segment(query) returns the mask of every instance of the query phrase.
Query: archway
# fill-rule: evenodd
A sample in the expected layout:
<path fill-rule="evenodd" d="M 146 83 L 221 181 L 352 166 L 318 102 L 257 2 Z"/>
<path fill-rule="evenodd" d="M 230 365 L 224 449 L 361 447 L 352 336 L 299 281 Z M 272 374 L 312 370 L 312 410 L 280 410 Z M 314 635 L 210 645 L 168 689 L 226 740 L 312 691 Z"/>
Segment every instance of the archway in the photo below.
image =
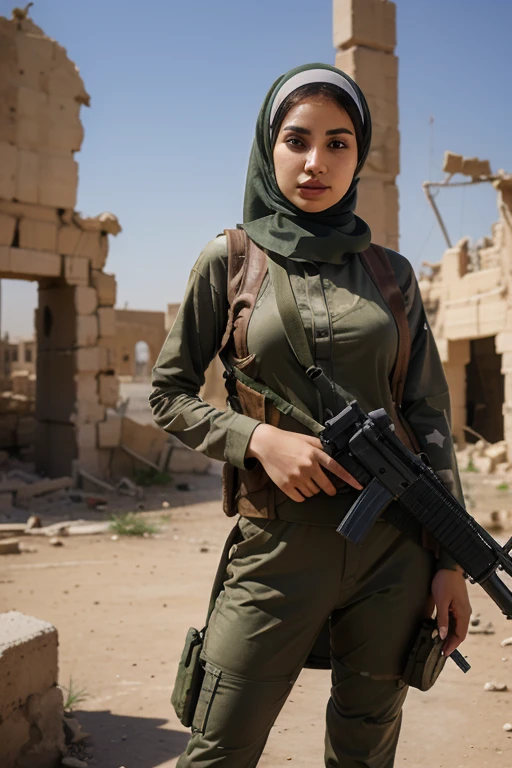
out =
<path fill-rule="evenodd" d="M 134 358 L 135 362 L 134 367 L 134 379 L 137 381 L 143 381 L 148 379 L 150 375 L 150 347 L 143 339 L 135 343 L 135 349 Z"/>

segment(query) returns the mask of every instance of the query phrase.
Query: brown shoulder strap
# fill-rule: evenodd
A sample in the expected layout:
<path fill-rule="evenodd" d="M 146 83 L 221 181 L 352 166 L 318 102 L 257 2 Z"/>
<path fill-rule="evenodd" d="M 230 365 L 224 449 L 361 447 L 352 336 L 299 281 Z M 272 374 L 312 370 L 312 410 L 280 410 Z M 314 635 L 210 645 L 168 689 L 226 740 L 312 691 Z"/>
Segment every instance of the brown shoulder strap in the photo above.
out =
<path fill-rule="evenodd" d="M 223 355 L 233 335 L 236 356 L 242 358 L 247 356 L 247 328 L 261 286 L 267 270 L 267 258 L 265 253 L 249 239 L 244 230 L 238 229 L 227 229 L 225 232 L 228 244 L 228 294 L 229 309 L 227 325 L 221 344 L 219 355 Z"/>
<path fill-rule="evenodd" d="M 391 389 L 394 402 L 397 406 L 401 405 L 409 360 L 411 343 L 409 327 L 404 299 L 388 256 L 384 248 L 372 243 L 369 248 L 360 254 L 363 264 L 377 286 L 383 298 L 389 307 L 394 317 L 397 326 L 399 339 L 397 356 L 392 376 Z"/>

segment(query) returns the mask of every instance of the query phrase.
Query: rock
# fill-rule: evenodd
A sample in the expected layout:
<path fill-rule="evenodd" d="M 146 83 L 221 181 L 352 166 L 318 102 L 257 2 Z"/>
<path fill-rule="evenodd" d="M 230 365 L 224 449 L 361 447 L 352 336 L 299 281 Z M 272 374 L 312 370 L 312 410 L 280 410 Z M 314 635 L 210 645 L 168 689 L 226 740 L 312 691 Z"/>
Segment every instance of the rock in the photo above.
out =
<path fill-rule="evenodd" d="M 468 632 L 470 634 L 481 634 L 488 635 L 495 634 L 495 630 L 492 622 L 488 622 L 485 626 L 481 626 L 471 627 L 470 625 Z"/>
<path fill-rule="evenodd" d="M 56 547 L 63 546 L 63 541 L 57 537 L 53 537 L 49 539 L 49 544 Z"/>
<path fill-rule="evenodd" d="M 36 515 L 32 515 L 27 519 L 25 530 L 31 530 L 35 528 L 41 528 L 42 526 L 40 517 Z"/>
<path fill-rule="evenodd" d="M 510 637 L 505 639 L 500 643 L 501 647 L 503 647 L 512 646 L 512 637 Z"/>
<path fill-rule="evenodd" d="M 19 554 L 20 552 L 19 540 L 14 538 L 8 538 L 6 539 L 0 539 L 0 555 Z"/>
<path fill-rule="evenodd" d="M 116 534 L 115 534 L 111 536 L 111 540 L 113 541 L 117 541 L 119 540 L 119 536 Z"/>
<path fill-rule="evenodd" d="M 204 546 L 200 548 L 200 553 L 207 553 L 211 550 L 207 547 Z"/>
<path fill-rule="evenodd" d="M 480 614 L 471 614 L 470 621 L 470 625 L 473 626 L 479 626 L 480 622 Z"/>
<path fill-rule="evenodd" d="M 183 483 L 179 483 L 175 486 L 177 490 L 184 491 L 190 491 L 191 489 L 189 484 L 185 482 Z"/>
<path fill-rule="evenodd" d="M 484 690 L 486 691 L 501 692 L 507 691 L 508 689 L 507 685 L 503 683 L 490 682 L 486 682 L 484 686 Z"/>
<path fill-rule="evenodd" d="M 64 717 L 63 724 L 64 722 L 64 728 L 66 735 L 66 742 L 74 744 L 82 741 L 90 737 L 90 734 L 83 731 L 79 722 L 75 717 Z"/>
<path fill-rule="evenodd" d="M 67 768 L 88 768 L 88 763 L 85 762 L 74 757 L 64 757 L 61 762 L 61 766 Z"/>
<path fill-rule="evenodd" d="M 161 506 L 162 506 L 163 509 L 168 509 L 170 507 L 170 503 L 167 501 L 163 501 Z"/>
<path fill-rule="evenodd" d="M 503 726 L 503 730 L 508 731 L 512 731 L 512 724 L 510 723 L 505 723 Z"/>

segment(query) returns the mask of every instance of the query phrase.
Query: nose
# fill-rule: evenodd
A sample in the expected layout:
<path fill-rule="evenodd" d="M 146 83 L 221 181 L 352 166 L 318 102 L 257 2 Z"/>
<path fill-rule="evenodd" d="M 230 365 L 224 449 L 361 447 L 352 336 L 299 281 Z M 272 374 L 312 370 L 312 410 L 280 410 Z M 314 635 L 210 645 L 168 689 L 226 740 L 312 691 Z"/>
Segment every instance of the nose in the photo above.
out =
<path fill-rule="evenodd" d="M 311 147 L 306 157 L 305 164 L 305 172 L 311 175 L 325 174 L 327 171 L 327 165 L 321 148 L 315 147 Z"/>

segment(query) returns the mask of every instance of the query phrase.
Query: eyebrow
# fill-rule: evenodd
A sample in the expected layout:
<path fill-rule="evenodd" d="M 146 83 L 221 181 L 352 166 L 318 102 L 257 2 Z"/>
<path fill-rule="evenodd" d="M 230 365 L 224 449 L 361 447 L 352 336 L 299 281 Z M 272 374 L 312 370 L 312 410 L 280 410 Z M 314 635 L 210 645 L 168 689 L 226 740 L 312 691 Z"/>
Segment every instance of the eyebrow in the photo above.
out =
<path fill-rule="evenodd" d="M 293 131 L 300 134 L 307 135 L 311 135 L 311 131 L 308 129 L 299 126 L 289 125 L 283 128 L 283 131 Z M 326 135 L 329 136 L 339 134 L 346 134 L 353 135 L 352 131 L 346 128 L 340 127 L 342 128 L 333 129 L 326 131 Z"/>

